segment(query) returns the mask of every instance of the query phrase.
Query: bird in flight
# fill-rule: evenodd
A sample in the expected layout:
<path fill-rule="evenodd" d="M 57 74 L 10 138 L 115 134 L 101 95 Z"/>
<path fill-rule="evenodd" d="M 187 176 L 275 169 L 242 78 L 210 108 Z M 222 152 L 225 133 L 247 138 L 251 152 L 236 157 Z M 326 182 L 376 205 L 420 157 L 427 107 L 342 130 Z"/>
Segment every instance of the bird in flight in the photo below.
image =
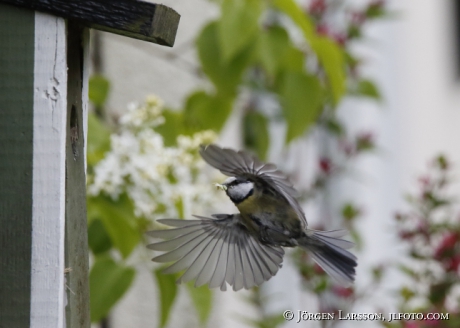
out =
<path fill-rule="evenodd" d="M 210 218 L 195 215 L 196 220 L 168 219 L 160 219 L 158 222 L 175 228 L 150 231 L 146 233 L 153 237 L 166 240 L 148 245 L 149 249 L 166 252 L 151 260 L 162 263 L 175 262 L 163 271 L 170 274 L 185 271 L 177 282 L 195 281 L 195 287 L 208 284 L 209 288 L 219 287 L 224 292 L 229 284 L 235 291 L 260 285 L 276 274 L 282 265 L 284 253 L 283 247 L 299 247 L 307 251 L 321 268 L 339 283 L 345 286 L 351 285 L 354 281 L 357 258 L 347 250 L 355 244 L 340 238 L 347 234 L 346 230 L 320 231 L 308 229 L 304 212 L 295 197 L 296 191 L 285 175 L 272 163 L 265 164 L 255 157 L 244 151 L 237 151 L 212 145 L 200 146 L 200 154 L 207 163 L 230 177 L 221 184 L 215 184 L 218 188 L 223 190 L 238 209 L 240 213 L 230 214 L 213 214 Z"/>

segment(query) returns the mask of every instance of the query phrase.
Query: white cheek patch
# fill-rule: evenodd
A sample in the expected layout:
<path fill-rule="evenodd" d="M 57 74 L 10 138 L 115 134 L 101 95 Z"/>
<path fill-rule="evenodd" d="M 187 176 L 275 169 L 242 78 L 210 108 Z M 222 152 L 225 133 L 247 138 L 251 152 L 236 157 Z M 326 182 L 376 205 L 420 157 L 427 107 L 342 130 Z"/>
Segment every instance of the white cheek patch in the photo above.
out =
<path fill-rule="evenodd" d="M 244 199 L 253 190 L 254 184 L 251 182 L 245 182 L 237 185 L 229 189 L 228 191 L 231 196 L 236 199 Z"/>

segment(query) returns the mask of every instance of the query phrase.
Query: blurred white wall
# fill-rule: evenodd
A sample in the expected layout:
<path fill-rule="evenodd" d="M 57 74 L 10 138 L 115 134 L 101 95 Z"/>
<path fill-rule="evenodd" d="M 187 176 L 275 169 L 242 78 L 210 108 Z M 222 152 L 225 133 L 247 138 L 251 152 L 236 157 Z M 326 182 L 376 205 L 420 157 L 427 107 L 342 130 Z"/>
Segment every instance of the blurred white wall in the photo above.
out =
<path fill-rule="evenodd" d="M 371 265 L 400 258 L 402 247 L 397 243 L 392 227 L 392 218 L 395 211 L 404 207 L 403 194 L 414 189 L 417 176 L 425 171 L 428 160 L 440 152 L 445 152 L 456 164 L 460 163 L 460 89 L 456 74 L 452 10 L 450 0 L 389 0 L 392 17 L 371 26 L 366 32 L 367 41 L 356 49 L 366 58 L 365 74 L 378 83 L 384 98 L 383 104 L 353 99 L 344 100 L 339 113 L 353 132 L 374 130 L 379 150 L 353 164 L 353 172 L 360 172 L 352 178 L 339 181 L 329 189 L 333 192 L 330 213 L 338 215 L 339 205 L 345 200 L 353 200 L 364 208 L 364 216 L 358 224 L 364 237 L 365 249 L 359 256 L 357 287 L 365 287 L 369 280 L 368 272 Z M 182 15 L 175 48 L 171 49 L 109 34 L 103 34 L 104 71 L 112 83 L 112 91 L 108 104 L 110 109 L 119 112 L 126 108 L 126 104 L 134 100 L 141 101 L 147 94 L 155 93 L 165 100 L 169 106 L 179 107 L 186 93 L 204 84 L 192 71 L 196 64 L 195 54 L 188 45 L 204 23 L 217 14 L 216 8 L 206 0 L 171 0 L 166 3 Z M 112 328 L 140 328 L 157 326 L 158 318 L 155 287 L 147 270 L 136 278 L 135 286 L 127 297 L 118 304 L 111 318 Z M 272 295 L 275 300 L 271 307 L 280 311 L 285 309 L 315 311 L 316 304 L 306 295 L 299 291 L 299 282 L 288 262 L 275 278 L 267 283 L 267 294 Z M 209 327 L 246 327 L 237 317 L 255 314 L 242 299 L 244 293 L 216 292 L 216 304 Z M 395 303 L 389 290 L 398 286 L 402 280 L 398 274 L 392 274 L 385 282 L 387 293 L 375 293 L 369 301 L 356 307 L 355 312 L 374 312 L 379 307 L 394 310 Z M 169 327 L 192 327 L 199 325 L 186 295 L 181 295 Z M 235 118 L 227 128 L 222 142 L 226 145 L 238 145 L 232 136 L 238 122 Z M 375 327 L 371 322 L 341 322 L 340 327 Z M 307 141 L 293 144 L 294 151 L 300 149 L 308 155 L 311 149 Z M 315 321 L 296 324 L 294 320 L 285 327 L 320 327 Z M 181 60 L 176 63 L 163 58 L 171 54 L 181 56 Z M 307 210 L 313 222 L 318 209 Z M 306 164 L 314 162 L 306 158 Z"/>

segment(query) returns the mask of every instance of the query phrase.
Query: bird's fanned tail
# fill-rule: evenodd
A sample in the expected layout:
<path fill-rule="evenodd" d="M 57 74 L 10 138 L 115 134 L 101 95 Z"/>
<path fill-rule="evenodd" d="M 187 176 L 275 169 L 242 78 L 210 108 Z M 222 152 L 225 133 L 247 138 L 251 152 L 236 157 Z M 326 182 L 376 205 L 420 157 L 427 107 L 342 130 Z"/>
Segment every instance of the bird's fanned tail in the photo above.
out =
<path fill-rule="evenodd" d="M 310 252 L 311 256 L 321 268 L 339 283 L 349 287 L 354 282 L 355 278 L 357 262 L 357 257 L 346 249 L 353 247 L 354 243 L 339 238 L 344 236 L 348 232 L 345 230 L 335 230 L 333 231 L 310 231 L 311 235 L 300 240 L 299 245 L 300 246 Z"/>

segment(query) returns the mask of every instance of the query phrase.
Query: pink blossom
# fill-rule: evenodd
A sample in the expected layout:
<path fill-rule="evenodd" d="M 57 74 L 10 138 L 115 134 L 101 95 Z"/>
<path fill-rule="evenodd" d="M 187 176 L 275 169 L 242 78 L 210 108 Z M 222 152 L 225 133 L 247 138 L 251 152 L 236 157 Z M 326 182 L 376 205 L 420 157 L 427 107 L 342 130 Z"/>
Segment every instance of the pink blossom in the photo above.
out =
<path fill-rule="evenodd" d="M 419 328 L 419 326 L 416 321 L 404 321 L 404 326 L 402 327 L 407 328 Z"/>
<path fill-rule="evenodd" d="M 446 266 L 446 270 L 452 272 L 457 272 L 460 265 L 460 255 L 456 255 L 447 260 Z"/>
<path fill-rule="evenodd" d="M 308 10 L 311 15 L 318 16 L 322 16 L 326 10 L 327 8 L 327 6 L 325 0 L 313 0 L 310 5 L 308 9 Z"/>
<path fill-rule="evenodd" d="M 354 293 L 354 292 L 353 288 L 347 288 L 340 286 L 334 286 L 332 289 L 333 293 L 340 297 L 347 298 L 353 295 Z"/>
<path fill-rule="evenodd" d="M 330 31 L 329 27 L 325 24 L 318 24 L 316 27 L 316 32 L 320 35 L 328 36 L 330 35 Z"/>
<path fill-rule="evenodd" d="M 430 185 L 431 180 L 429 176 L 420 176 L 418 180 L 422 187 L 425 189 Z"/>
<path fill-rule="evenodd" d="M 351 24 L 355 26 L 359 26 L 362 25 L 366 18 L 366 17 L 363 13 L 359 12 L 353 12 L 351 18 Z"/>
<path fill-rule="evenodd" d="M 456 244 L 459 238 L 459 237 L 458 233 L 454 232 L 445 235 L 443 239 L 436 249 L 434 257 L 437 259 L 439 259 L 445 255 L 445 253 L 452 250 Z"/>
<path fill-rule="evenodd" d="M 326 272 L 317 264 L 315 262 L 313 268 L 315 273 L 318 274 L 323 274 Z"/>
<path fill-rule="evenodd" d="M 332 164 L 329 158 L 323 157 L 319 159 L 319 167 L 323 173 L 327 174 L 331 174 L 330 173 L 332 169 Z"/>
<path fill-rule="evenodd" d="M 334 39 L 339 45 L 344 46 L 347 40 L 347 38 L 345 34 L 343 33 L 335 33 L 333 37 Z"/>

